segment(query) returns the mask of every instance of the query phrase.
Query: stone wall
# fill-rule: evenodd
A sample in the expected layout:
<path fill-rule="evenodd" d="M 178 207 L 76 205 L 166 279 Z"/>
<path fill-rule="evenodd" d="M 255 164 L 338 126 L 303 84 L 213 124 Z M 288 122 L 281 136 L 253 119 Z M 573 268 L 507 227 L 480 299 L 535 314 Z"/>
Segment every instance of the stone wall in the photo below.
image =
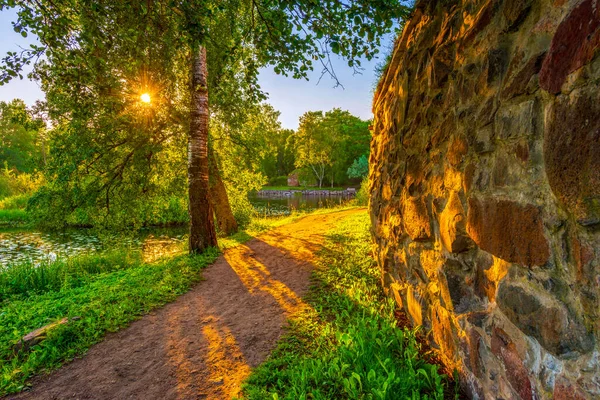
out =
<path fill-rule="evenodd" d="M 501 399 L 600 399 L 600 0 L 432 0 L 419 2 L 396 45 L 392 60 L 381 81 L 374 100 L 375 115 L 371 153 L 371 213 L 376 252 L 384 286 L 415 323 L 424 325 L 446 364 L 457 369 L 472 398 Z"/>

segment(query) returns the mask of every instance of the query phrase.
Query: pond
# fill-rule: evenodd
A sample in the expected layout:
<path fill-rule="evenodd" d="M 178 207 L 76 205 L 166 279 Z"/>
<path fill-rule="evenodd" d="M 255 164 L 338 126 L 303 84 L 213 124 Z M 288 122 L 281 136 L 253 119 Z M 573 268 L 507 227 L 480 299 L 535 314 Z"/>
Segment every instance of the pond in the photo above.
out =
<path fill-rule="evenodd" d="M 18 228 L 0 228 L 0 269 L 16 263 L 29 262 L 37 263 L 84 253 L 101 251 L 105 249 L 117 247 L 127 249 L 141 250 L 144 261 L 151 262 L 163 256 L 172 254 L 183 250 L 185 246 L 187 237 L 187 227 L 171 228 L 158 228 L 146 229 L 135 235 L 125 236 L 99 236 L 91 229 L 72 229 L 56 232 L 42 232 L 34 230 Z M 344 203 L 354 197 L 348 193 L 332 195 L 315 194 L 311 195 L 290 192 L 287 196 L 280 193 L 274 194 L 254 194 L 250 196 L 250 200 L 259 215 L 266 216 L 289 215 L 293 210 L 308 211 L 315 209 L 335 207 Z"/>
<path fill-rule="evenodd" d="M 266 193 L 254 193 L 249 196 L 250 201 L 260 216 L 272 216 L 287 215 L 296 210 L 301 211 L 310 211 L 322 208 L 332 208 L 343 204 L 354 198 L 354 195 L 346 192 L 345 191 L 335 195 L 321 194 L 317 193 L 308 195 L 303 193 L 293 192 L 285 192 L 275 193 L 274 191 Z"/>
<path fill-rule="evenodd" d="M 101 251 L 110 247 L 120 247 L 141 250 L 144 261 L 151 262 L 165 255 L 174 253 L 183 250 L 187 228 L 171 228 L 144 230 L 135 235 L 125 236 L 99 236 L 91 229 L 69 229 L 57 232 L 41 232 L 33 230 L 13 229 L 0 229 L 0 269 L 9 265 L 29 261 L 35 263 L 46 261 L 52 261 L 56 259 L 84 253 Z"/>

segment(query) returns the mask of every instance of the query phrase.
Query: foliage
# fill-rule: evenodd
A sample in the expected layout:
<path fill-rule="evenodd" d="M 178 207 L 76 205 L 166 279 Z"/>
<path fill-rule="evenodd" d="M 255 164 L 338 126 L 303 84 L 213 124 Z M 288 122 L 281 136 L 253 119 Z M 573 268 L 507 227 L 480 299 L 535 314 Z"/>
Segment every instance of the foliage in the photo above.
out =
<path fill-rule="evenodd" d="M 363 206 L 367 206 L 368 205 L 369 197 L 369 179 L 366 175 L 362 180 L 360 188 L 356 195 L 355 199 L 357 203 L 357 205 Z"/>
<path fill-rule="evenodd" d="M 413 331 L 396 327 L 393 301 L 385 298 L 379 283 L 379 271 L 369 256 L 370 248 L 368 216 L 364 212 L 349 217 L 328 234 L 324 250 L 320 254 L 314 274 L 314 285 L 307 299 L 310 306 L 291 318 L 289 331 L 270 358 L 253 372 L 243 388 L 245 397 L 251 399 L 336 399 L 340 398 L 359 399 L 396 399 L 400 398 L 423 399 L 442 399 L 448 382 L 444 375 L 440 375 L 437 366 L 429 364 L 419 355 L 420 346 Z"/>
<path fill-rule="evenodd" d="M 324 129 L 321 129 L 321 123 L 323 119 L 323 113 L 319 111 L 317 112 L 307 112 L 300 117 L 300 122 L 296 137 L 296 167 L 301 168 L 306 168 L 312 170 L 319 186 L 322 187 L 323 180 L 325 176 L 326 168 L 332 163 L 331 152 L 331 143 L 328 138 Z"/>
<path fill-rule="evenodd" d="M 0 396 L 22 390 L 31 376 L 42 371 L 48 371 L 59 367 L 62 363 L 82 354 L 92 345 L 103 339 L 106 333 L 117 331 L 147 312 L 172 300 L 189 289 L 193 283 L 201 279 L 200 271 L 216 259 L 217 252 L 213 250 L 199 256 L 179 256 L 158 262 L 150 267 L 142 263 L 136 255 L 125 255 L 124 251 L 103 255 L 84 256 L 52 266 L 43 266 L 43 272 L 34 271 L 30 266 L 12 266 L 15 272 L 3 276 L 1 285 L 3 293 L 11 296 L 0 304 L 0 359 L 5 360 L 0 367 Z M 82 319 L 56 328 L 48 338 L 27 353 L 20 353 L 13 358 L 12 346 L 24 335 L 35 329 L 62 318 L 77 316 Z M 32 291 L 26 288 L 32 283 L 37 286 Z"/>
<path fill-rule="evenodd" d="M 25 210 L 19 209 L 0 209 L 0 225 L 21 225 L 29 223 L 31 220 L 30 216 Z"/>
<path fill-rule="evenodd" d="M 300 186 L 314 188 L 312 189 L 316 189 L 317 182 L 314 172 L 310 168 L 305 167 L 299 168 L 294 171 L 297 175 Z"/>
<path fill-rule="evenodd" d="M 276 115 L 274 110 L 269 105 L 262 105 L 257 108 L 271 110 L 273 113 L 251 115 L 237 126 L 235 132 L 231 125 L 219 122 L 218 117 L 212 118 L 214 122 L 211 127 L 212 145 L 217 154 L 223 181 L 224 181 L 232 210 L 238 224 L 242 228 L 248 225 L 254 213 L 254 210 L 248 199 L 248 193 L 260 189 L 266 182 L 266 178 L 260 171 L 258 153 L 253 151 L 261 140 L 262 136 L 262 128 L 271 127 L 278 130 L 279 122 L 271 117 Z"/>
<path fill-rule="evenodd" d="M 321 188 L 326 175 L 329 179 L 331 186 L 336 182 L 341 183 L 346 182 L 346 173 L 353 160 L 369 151 L 370 135 L 368 128 L 369 122 L 354 116 L 348 112 L 336 108 L 323 114 L 323 112 L 307 112 L 301 117 L 296 139 L 296 166 L 311 169 Z"/>
<path fill-rule="evenodd" d="M 18 98 L 8 103 L 6 102 L 0 102 L 0 165 L 3 165 L 5 170 L 13 170 L 30 173 L 42 166 L 43 158 L 45 151 L 45 126 L 44 122 L 34 109 L 28 109 L 23 101 Z"/>
<path fill-rule="evenodd" d="M 368 175 L 369 169 L 369 163 L 368 159 L 366 155 L 362 155 L 362 156 L 354 160 L 354 161 L 347 171 L 348 178 L 363 178 Z"/>
<path fill-rule="evenodd" d="M 37 173 L 32 174 L 4 168 L 5 169 L 0 169 L 0 199 L 8 197 L 22 196 L 29 195 L 40 187 L 44 181 L 42 175 Z"/>
<path fill-rule="evenodd" d="M 346 182 L 346 173 L 353 160 L 363 154 L 368 153 L 371 136 L 369 130 L 369 121 L 364 121 L 346 111 L 336 108 L 325 113 L 322 126 L 330 143 L 331 148 L 332 162 L 328 176 L 330 180 L 330 184 Z"/>
<path fill-rule="evenodd" d="M 279 176 L 272 178 L 271 177 L 268 181 L 268 185 L 270 186 L 281 187 L 287 187 L 288 179 L 288 175 L 283 175 L 285 176 Z"/>
<path fill-rule="evenodd" d="M 0 210 L 4 210 L 17 209 L 21 210 L 25 209 L 29 200 L 30 195 L 26 194 L 21 194 L 23 195 L 18 195 L 7 197 L 1 200 L 0 201 Z"/>

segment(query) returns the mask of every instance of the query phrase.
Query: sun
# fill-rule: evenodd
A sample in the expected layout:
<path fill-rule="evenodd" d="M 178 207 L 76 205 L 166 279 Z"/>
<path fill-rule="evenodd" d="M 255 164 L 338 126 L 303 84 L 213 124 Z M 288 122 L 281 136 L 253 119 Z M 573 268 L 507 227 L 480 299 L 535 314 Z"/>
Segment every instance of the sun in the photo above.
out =
<path fill-rule="evenodd" d="M 150 103 L 151 101 L 151 99 L 150 94 L 146 93 L 144 93 L 140 96 L 140 100 L 144 103 Z"/>

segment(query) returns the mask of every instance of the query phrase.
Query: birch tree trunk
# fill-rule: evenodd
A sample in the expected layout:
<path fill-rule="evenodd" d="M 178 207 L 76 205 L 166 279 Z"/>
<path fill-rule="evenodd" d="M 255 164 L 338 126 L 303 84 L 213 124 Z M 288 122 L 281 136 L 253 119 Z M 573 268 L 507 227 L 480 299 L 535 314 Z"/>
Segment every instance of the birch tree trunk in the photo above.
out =
<path fill-rule="evenodd" d="M 238 226 L 231 209 L 227 194 L 218 166 L 213 150 L 209 148 L 209 170 L 210 196 L 211 204 L 214 210 L 219 230 L 229 236 L 238 230 Z"/>
<path fill-rule="evenodd" d="M 217 246 L 217 237 L 214 225 L 213 214 L 209 196 L 208 136 L 209 130 L 209 105 L 208 100 L 206 48 L 199 46 L 193 57 L 191 68 L 191 108 L 190 129 L 188 137 L 188 173 L 189 207 L 190 226 L 189 245 L 190 254 L 200 253 L 209 247 Z"/>

